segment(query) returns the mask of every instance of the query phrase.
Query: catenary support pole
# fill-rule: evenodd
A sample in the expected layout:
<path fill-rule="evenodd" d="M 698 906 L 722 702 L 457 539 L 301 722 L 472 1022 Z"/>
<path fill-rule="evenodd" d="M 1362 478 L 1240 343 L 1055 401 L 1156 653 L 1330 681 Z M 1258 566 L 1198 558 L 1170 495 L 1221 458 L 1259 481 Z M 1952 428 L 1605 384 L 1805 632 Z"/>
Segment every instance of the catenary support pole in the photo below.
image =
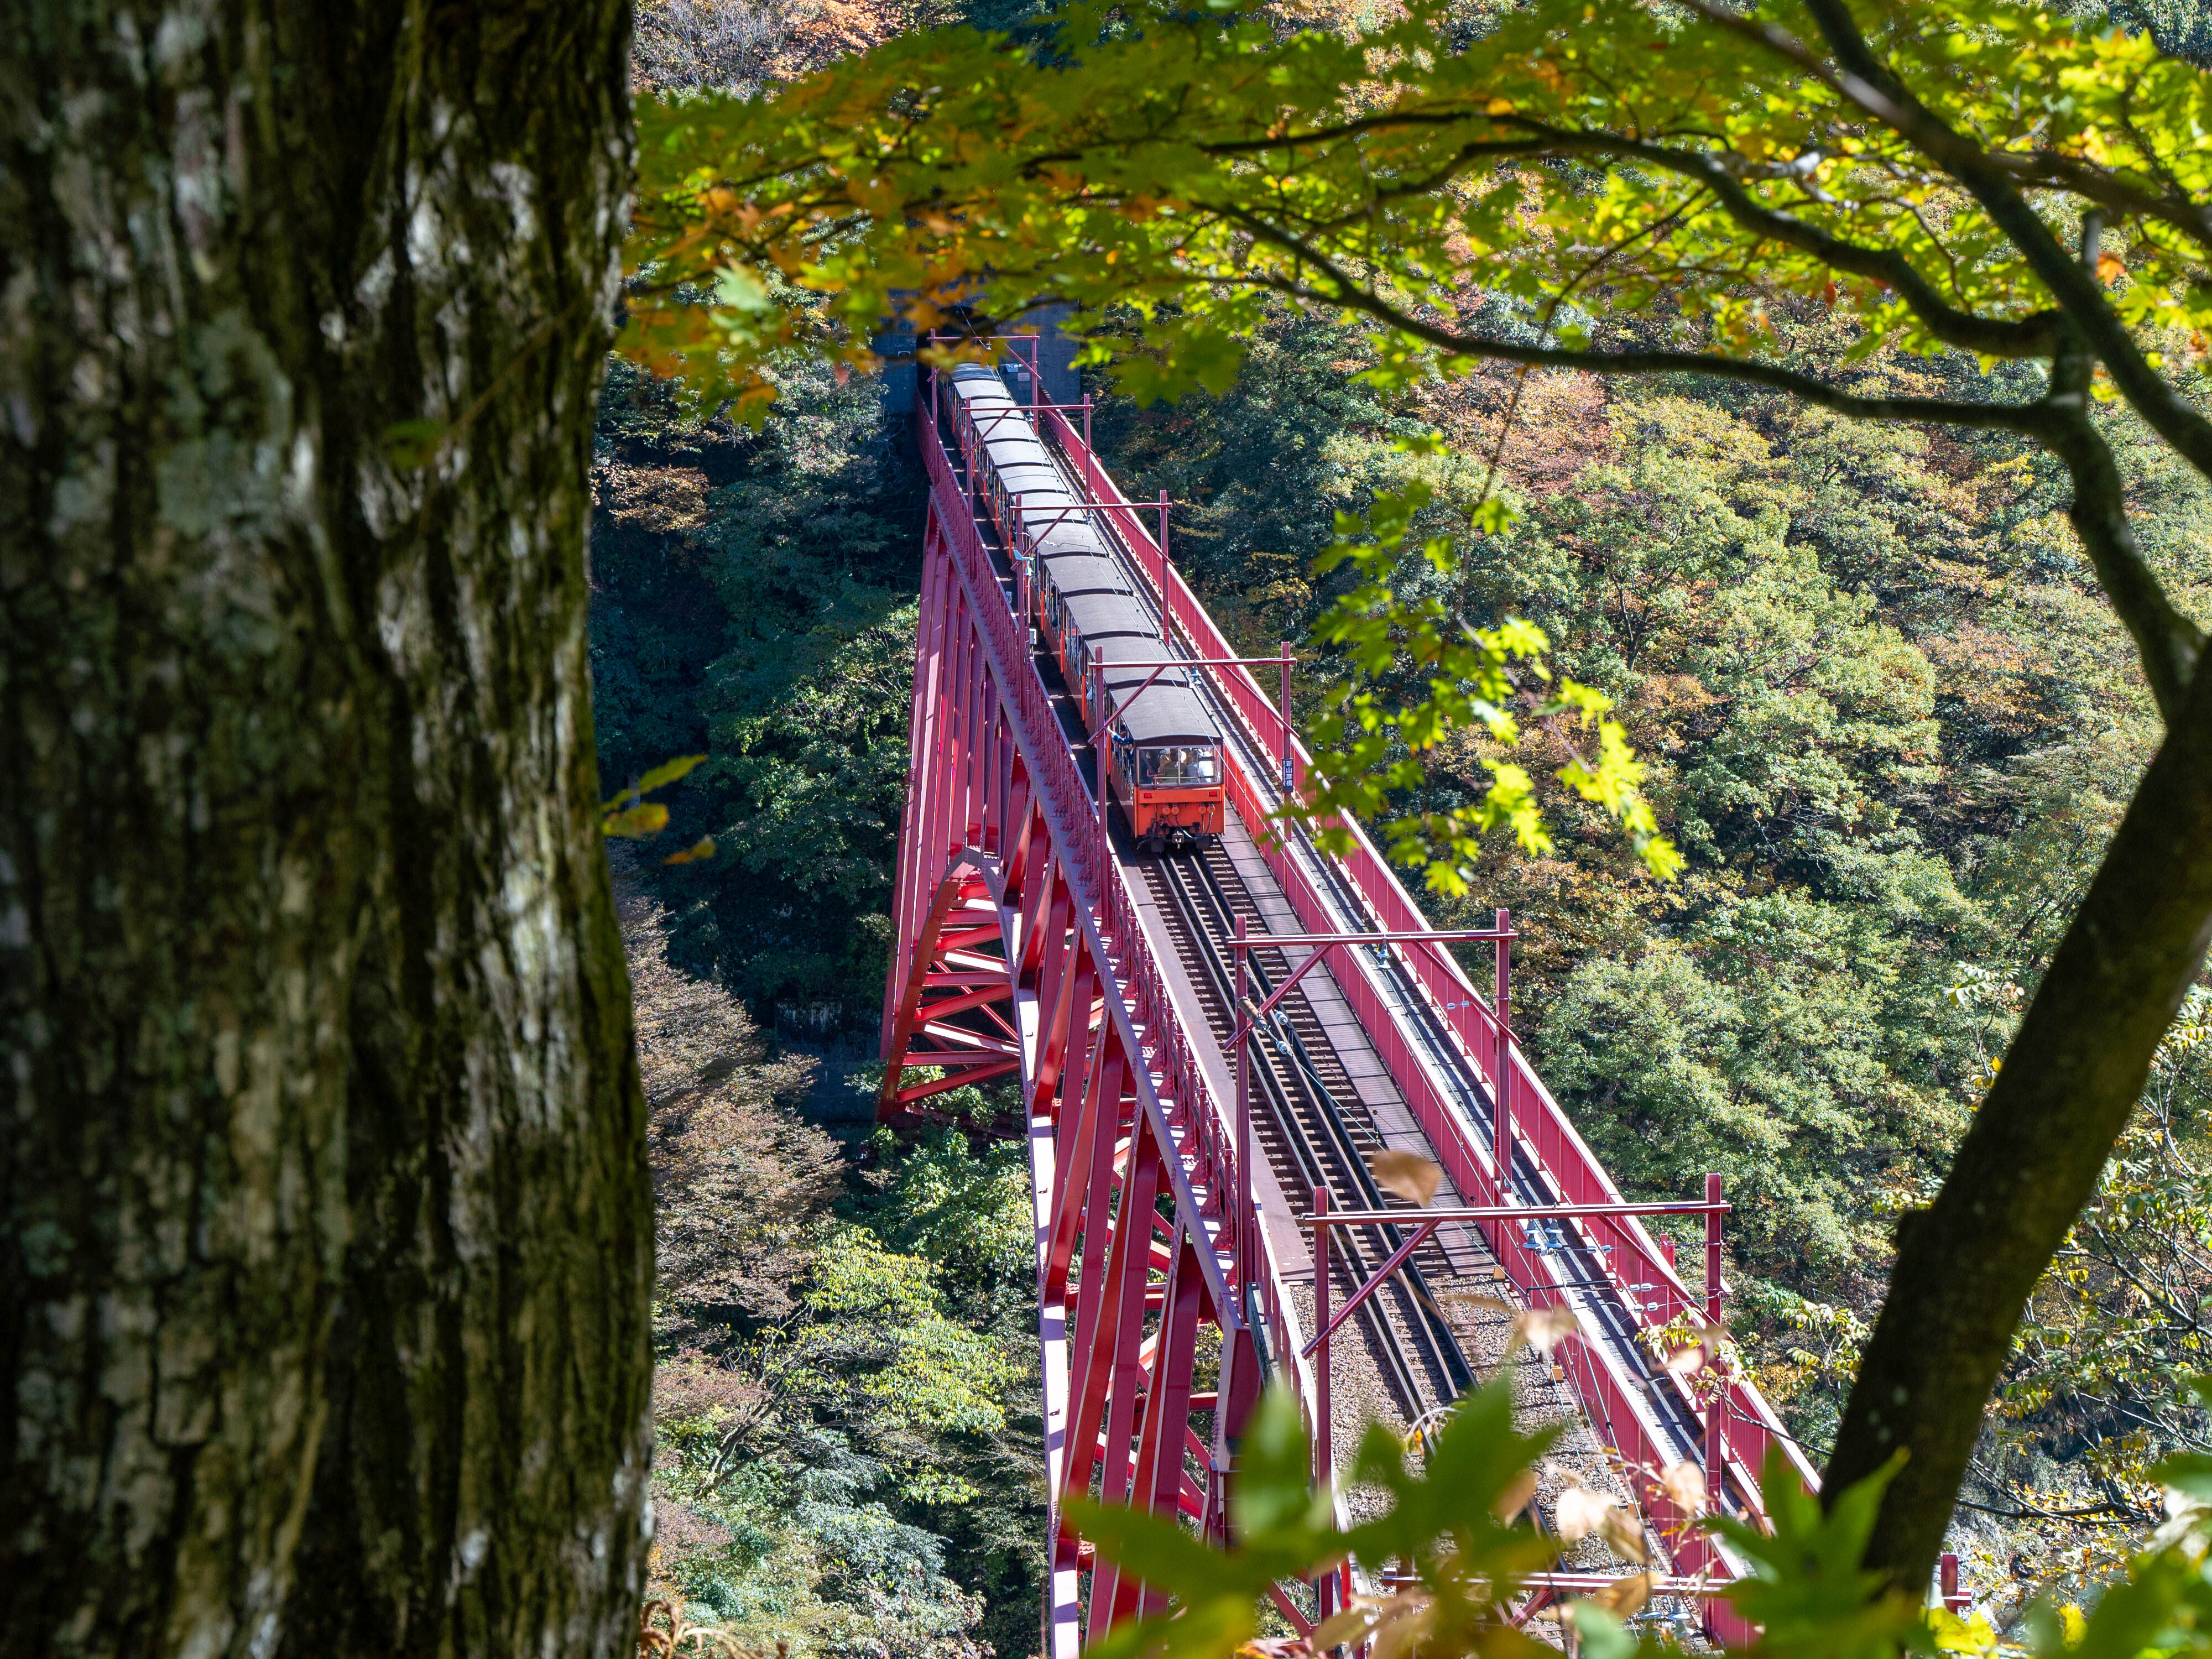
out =
<path fill-rule="evenodd" d="M 1255 1187 L 1251 1163 L 1251 1123 L 1249 1087 L 1249 1023 L 1246 1017 L 1248 951 L 1245 918 L 1237 916 L 1232 948 L 1234 996 L 1231 1012 L 1235 1039 L 1235 1165 L 1240 1201 L 1237 1208 L 1235 1248 L 1238 1294 L 1249 1308 L 1257 1243 L 1249 1235 L 1253 1222 Z"/>
<path fill-rule="evenodd" d="M 1708 1209 L 1705 1219 L 1705 1273 L 1706 1366 L 1716 1385 L 1708 1405 L 1705 1455 L 1708 1500 L 1716 1514 L 1721 1510 L 1725 1495 L 1728 1397 L 1728 1384 L 1722 1350 L 1723 1213 L 1717 1209 Z M 1705 1176 L 1705 1199 L 1709 1205 L 1718 1205 L 1723 1200 L 1723 1176 L 1715 1171 Z"/>
<path fill-rule="evenodd" d="M 1162 644 L 1164 651 L 1172 642 L 1172 599 L 1170 574 L 1169 516 L 1170 503 L 1168 493 L 1163 489 L 1158 495 L 1158 507 L 1159 517 L 1158 532 L 1159 568 L 1158 579 L 1161 609 Z"/>
<path fill-rule="evenodd" d="M 1110 719 L 1101 719 L 1093 744 L 1093 754 L 1096 775 L 1098 816 L 1098 894 L 1102 919 L 1105 914 L 1105 897 L 1112 858 L 1110 835 L 1109 773 L 1112 742 Z"/>
<path fill-rule="evenodd" d="M 1316 1330 L 1322 1331 L 1315 1356 L 1314 1480 L 1324 1494 L 1330 1490 L 1334 1473 L 1331 1390 L 1331 1352 L 1328 1339 L 1330 1284 L 1330 1251 L 1328 1226 L 1317 1221 L 1314 1228 L 1315 1316 Z M 1335 1575 L 1331 1570 L 1316 1577 L 1317 1619 L 1325 1620 L 1332 1613 L 1330 1590 Z M 1329 1196 L 1325 1185 L 1313 1188 L 1313 1212 L 1317 1218 L 1328 1213 Z"/>
<path fill-rule="evenodd" d="M 1495 913 L 1498 938 L 1495 944 L 1494 997 L 1495 1016 L 1495 1098 L 1493 1154 L 1499 1204 L 1513 1201 L 1512 1158 L 1514 1058 L 1511 1048 L 1510 1013 L 1510 910 L 1499 908 Z"/>
<path fill-rule="evenodd" d="M 1292 660 L 1291 641 L 1283 641 L 1279 642 L 1281 661 L 1279 715 L 1280 728 L 1281 786 L 1286 807 L 1290 805 L 1294 780 L 1291 750 L 1291 674 Z"/>

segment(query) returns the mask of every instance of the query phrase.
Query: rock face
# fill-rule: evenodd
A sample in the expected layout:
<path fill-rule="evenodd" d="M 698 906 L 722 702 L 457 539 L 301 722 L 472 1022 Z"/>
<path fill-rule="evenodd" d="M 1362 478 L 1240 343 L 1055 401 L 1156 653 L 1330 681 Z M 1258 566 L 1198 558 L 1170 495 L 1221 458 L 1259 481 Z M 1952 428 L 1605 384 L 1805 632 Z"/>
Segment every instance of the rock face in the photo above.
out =
<path fill-rule="evenodd" d="M 0 1655 L 614 1654 L 629 1648 L 645 1556 L 652 1218 L 627 986 L 599 836 L 585 635 L 590 425 L 615 303 L 629 161 L 626 3 L 448 5 L 411 0 L 21 0 L 0 54 L 0 1094 L 12 1109 L 0 1146 Z"/>

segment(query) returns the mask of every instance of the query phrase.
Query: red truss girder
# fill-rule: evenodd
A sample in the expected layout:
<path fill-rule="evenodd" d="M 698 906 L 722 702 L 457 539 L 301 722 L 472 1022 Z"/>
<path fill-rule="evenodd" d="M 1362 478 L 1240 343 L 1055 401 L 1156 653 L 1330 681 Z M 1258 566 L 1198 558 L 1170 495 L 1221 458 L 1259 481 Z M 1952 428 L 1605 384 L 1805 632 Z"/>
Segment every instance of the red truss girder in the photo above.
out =
<path fill-rule="evenodd" d="M 1227 1449 L 1261 1382 L 1248 1310 L 1261 1321 L 1266 1349 L 1315 1417 L 1314 1377 L 1269 1229 L 1257 1225 L 1252 1286 L 1236 1285 L 1224 1204 L 1249 1204 L 1233 1165 L 1234 1134 L 1183 1034 L 1123 872 L 1101 854 L 1094 800 L 1068 746 L 925 398 L 916 426 L 932 483 L 910 730 L 910 787 L 899 849 L 892 969 L 886 987 L 879 1116 L 929 1115 L 933 1096 L 988 1079 L 1018 1079 L 1032 1175 L 1053 1559 L 1042 1651 L 1062 1659 L 1148 1600 L 1060 1525 L 1062 1500 L 1080 1492 L 1194 1517 L 1221 1534 Z M 1510 1077 L 1515 1144 L 1559 1204 L 1605 1205 L 1621 1197 L 1518 1050 L 1500 1042 L 1492 1014 L 1444 951 L 1389 946 L 1448 1029 L 1460 1061 L 1490 1088 Z M 1356 951 L 1339 951 L 1333 974 L 1467 1202 L 1502 1203 L 1492 1148 L 1445 1099 Z M 1583 1311 L 1585 1328 L 1557 1352 L 1594 1427 L 1633 1465 L 1667 1461 L 1650 1425 L 1647 1389 Z M 1146 534 L 1064 419 L 1048 412 L 1041 423 L 1079 465 L 1156 593 L 1163 578 L 1181 635 L 1206 657 L 1235 654 Z M 1639 1326 L 1698 1303 L 1637 1218 L 1609 1216 L 1570 1224 L 1610 1252 L 1616 1278 L 1658 1289 L 1657 1311 L 1631 1310 Z M 1416 907 L 1354 827 L 1355 853 L 1336 866 L 1371 926 L 1396 933 L 1425 928 Z M 1731 1415 L 1729 1480 L 1753 1504 L 1759 1460 L 1780 1432 L 1764 1401 L 1745 1387 Z M 1211 674 L 1262 753 L 1305 758 L 1249 674 L 1240 669 Z M 1533 1304 L 1564 1301 L 1549 1263 L 1500 1226 L 1493 1240 L 1509 1277 Z M 1277 848 L 1268 860 L 1304 926 L 1328 932 L 1328 912 L 1304 872 Z M 1233 805 L 1248 824 L 1267 816 L 1268 778 L 1249 775 L 1233 755 L 1226 775 Z M 1733 1576 L 1714 1547 L 1693 1537 L 1677 1548 L 1678 1570 Z M 1194 1382 L 1192 1368 L 1202 1324 L 1220 1329 L 1221 1374 Z M 1662 1526 L 1678 1520 L 1654 1492 L 1646 1509 Z"/>
<path fill-rule="evenodd" d="M 1085 790 L 969 523 L 949 525 L 939 499 L 927 529 L 911 744 L 912 773 L 895 902 L 896 956 L 887 991 L 880 1115 L 896 1119 L 945 1090 L 998 1075 L 1018 1077 L 1033 1177 L 1054 1555 L 1044 1651 L 1060 1659 L 1145 1602 L 1144 1588 L 1093 1559 L 1058 1522 L 1062 1498 L 1084 1491 L 1222 1526 L 1226 1434 L 1257 1393 L 1256 1355 L 1231 1303 L 1221 1206 L 1228 1126 L 1206 1095 L 1125 890 L 1096 897 L 1103 870 Z M 1200 1326 L 1221 1329 L 1222 1375 L 1193 1392 Z M 1215 1419 L 1210 1437 L 1191 1427 L 1194 1412 Z"/>

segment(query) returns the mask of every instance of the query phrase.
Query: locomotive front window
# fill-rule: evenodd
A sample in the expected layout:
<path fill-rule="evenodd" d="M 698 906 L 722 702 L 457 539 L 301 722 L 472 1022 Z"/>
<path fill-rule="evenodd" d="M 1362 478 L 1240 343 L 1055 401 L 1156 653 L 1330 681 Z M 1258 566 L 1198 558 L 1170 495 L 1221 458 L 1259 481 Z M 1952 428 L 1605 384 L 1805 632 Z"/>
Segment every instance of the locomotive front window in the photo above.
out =
<path fill-rule="evenodd" d="M 1219 782 L 1217 751 L 1212 745 L 1177 745 L 1142 749 L 1139 759 L 1139 782 L 1145 787 L 1212 787 Z"/>

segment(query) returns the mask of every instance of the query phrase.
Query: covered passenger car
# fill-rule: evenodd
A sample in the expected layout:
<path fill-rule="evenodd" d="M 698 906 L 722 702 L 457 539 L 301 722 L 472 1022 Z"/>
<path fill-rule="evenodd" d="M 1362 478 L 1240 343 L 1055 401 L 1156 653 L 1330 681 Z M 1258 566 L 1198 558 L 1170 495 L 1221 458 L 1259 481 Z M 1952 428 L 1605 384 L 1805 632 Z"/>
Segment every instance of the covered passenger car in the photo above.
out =
<path fill-rule="evenodd" d="M 1124 808 L 1139 848 L 1153 851 L 1221 835 L 1225 825 L 1225 810 L 1220 740 L 1212 716 L 1181 670 L 1165 670 L 1146 683 L 1150 672 L 1107 667 L 1103 695 L 1112 701 L 1115 711 L 1110 726 L 1112 793 Z"/>

